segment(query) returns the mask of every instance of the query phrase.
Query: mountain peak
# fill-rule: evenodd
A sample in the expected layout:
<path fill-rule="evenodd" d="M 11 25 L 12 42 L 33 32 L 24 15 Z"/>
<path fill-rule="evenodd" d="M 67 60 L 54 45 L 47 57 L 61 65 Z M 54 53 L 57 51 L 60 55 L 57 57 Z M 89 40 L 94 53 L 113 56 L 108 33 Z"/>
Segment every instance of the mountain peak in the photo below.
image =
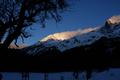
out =
<path fill-rule="evenodd" d="M 119 28 L 120 22 L 120 15 L 116 15 L 118 16 L 113 16 L 106 20 L 105 25 L 103 25 L 102 29 L 101 27 L 101 32 L 108 35 L 110 34 L 111 35 L 117 32 L 119 33 L 120 27 Z"/>
<path fill-rule="evenodd" d="M 116 16 L 113 16 L 106 21 L 106 24 L 109 26 L 116 26 L 120 24 L 120 15 Z"/>

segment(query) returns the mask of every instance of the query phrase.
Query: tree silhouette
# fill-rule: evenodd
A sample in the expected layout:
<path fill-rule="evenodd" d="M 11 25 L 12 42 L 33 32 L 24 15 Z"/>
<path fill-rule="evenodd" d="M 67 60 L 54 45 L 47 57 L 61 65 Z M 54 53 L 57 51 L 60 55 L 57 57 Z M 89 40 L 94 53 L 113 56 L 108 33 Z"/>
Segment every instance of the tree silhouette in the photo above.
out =
<path fill-rule="evenodd" d="M 86 70 L 86 80 L 89 80 L 91 78 L 92 74 L 92 70 L 91 69 L 87 69 L 89 70 Z"/>
<path fill-rule="evenodd" d="M 28 30 L 28 27 L 34 23 L 39 21 L 40 22 L 42 27 L 45 27 L 46 20 L 49 19 L 53 19 L 57 22 L 61 20 L 61 18 L 60 13 L 64 11 L 66 10 L 64 9 L 66 9 L 68 5 L 66 0 L 0 0 L 0 6 L 1 4 L 0 9 L 0 40 L 1 42 L 3 38 L 4 39 L 2 47 L 4 48 L 8 48 L 8 47 L 13 40 L 15 40 L 15 43 L 16 45 L 18 37 L 21 37 L 23 41 L 25 37 L 26 38 L 30 36 L 26 31 L 27 28 Z"/>
<path fill-rule="evenodd" d="M 29 80 L 29 72 L 22 72 L 22 80 Z"/>
<path fill-rule="evenodd" d="M 44 80 L 48 80 L 48 73 L 44 73 Z"/>
<path fill-rule="evenodd" d="M 65 80 L 64 76 L 62 74 L 60 77 L 60 80 Z"/>
<path fill-rule="evenodd" d="M 1 72 L 0 74 L 0 80 L 4 79 L 3 78 L 3 76 Z"/>
<path fill-rule="evenodd" d="M 80 72 L 77 71 L 73 72 L 73 80 L 79 80 L 79 73 Z"/>

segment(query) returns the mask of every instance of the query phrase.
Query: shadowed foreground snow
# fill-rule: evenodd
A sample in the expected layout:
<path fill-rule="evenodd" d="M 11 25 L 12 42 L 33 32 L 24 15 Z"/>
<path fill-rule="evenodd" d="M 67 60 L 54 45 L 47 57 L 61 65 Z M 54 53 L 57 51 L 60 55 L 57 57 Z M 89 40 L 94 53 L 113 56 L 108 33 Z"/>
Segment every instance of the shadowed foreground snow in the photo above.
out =
<path fill-rule="evenodd" d="M 92 74 L 92 75 L 91 79 L 88 80 L 120 80 L 120 69 L 111 69 L 101 72 L 98 73 L 94 71 Z M 56 73 L 49 73 L 48 76 L 48 80 L 86 80 L 86 76 L 85 78 L 86 73 L 84 72 L 79 73 L 79 79 L 74 79 L 73 74 L 73 72 L 60 72 Z M 2 72 L 4 79 L 2 80 L 22 80 L 21 75 L 20 73 L 10 73 L 4 72 L 3 74 Z M 30 73 L 30 80 L 46 80 L 44 78 L 44 74 L 42 73 Z M 63 79 L 61 79 L 61 76 L 65 78 Z"/>

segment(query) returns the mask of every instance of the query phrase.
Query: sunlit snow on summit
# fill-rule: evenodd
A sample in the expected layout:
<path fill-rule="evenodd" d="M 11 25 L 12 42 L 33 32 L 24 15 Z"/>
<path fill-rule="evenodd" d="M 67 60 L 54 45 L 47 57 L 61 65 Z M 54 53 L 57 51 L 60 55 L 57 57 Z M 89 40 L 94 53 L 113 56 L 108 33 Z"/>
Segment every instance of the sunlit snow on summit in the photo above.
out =
<path fill-rule="evenodd" d="M 57 33 L 50 35 L 46 37 L 39 41 L 42 42 L 49 40 L 60 40 L 61 41 L 69 39 L 75 37 L 73 36 L 82 35 L 88 33 L 93 31 L 93 32 L 99 29 L 99 27 L 94 27 L 96 28 L 91 28 L 81 29 L 74 31 L 69 31 Z"/>
<path fill-rule="evenodd" d="M 116 16 L 113 16 L 109 19 L 107 20 L 108 24 L 112 24 L 110 25 L 112 26 L 120 24 L 120 15 Z"/>

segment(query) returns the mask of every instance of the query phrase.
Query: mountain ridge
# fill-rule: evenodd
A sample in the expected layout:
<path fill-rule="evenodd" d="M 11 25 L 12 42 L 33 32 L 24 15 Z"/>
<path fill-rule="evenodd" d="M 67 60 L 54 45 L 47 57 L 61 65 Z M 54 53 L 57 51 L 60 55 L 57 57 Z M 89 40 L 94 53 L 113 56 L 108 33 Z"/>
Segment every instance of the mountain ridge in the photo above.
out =
<path fill-rule="evenodd" d="M 58 51 L 62 52 L 66 50 L 68 50 L 75 47 L 81 47 L 79 46 L 89 45 L 100 39 L 102 37 L 112 38 L 119 37 L 120 35 L 120 16 L 113 16 L 107 20 L 106 21 L 104 25 L 99 27 L 89 28 L 81 30 L 81 29 L 74 31 L 69 31 L 65 32 L 57 33 L 50 35 L 49 35 L 46 37 L 42 39 L 35 44 L 27 48 L 24 49 L 26 50 L 28 54 L 33 54 L 31 55 L 35 54 L 34 55 L 47 50 L 51 48 L 52 50 L 53 48 L 53 47 L 57 49 L 58 49 Z"/>

